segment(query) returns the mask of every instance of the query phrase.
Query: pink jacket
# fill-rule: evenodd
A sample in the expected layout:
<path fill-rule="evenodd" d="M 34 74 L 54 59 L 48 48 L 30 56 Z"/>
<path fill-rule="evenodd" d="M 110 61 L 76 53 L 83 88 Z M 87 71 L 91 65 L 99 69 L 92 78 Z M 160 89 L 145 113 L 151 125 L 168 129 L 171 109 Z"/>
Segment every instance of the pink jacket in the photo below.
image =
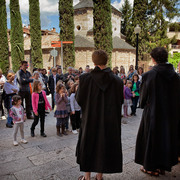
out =
<path fill-rule="evenodd" d="M 33 94 L 32 92 L 32 104 L 33 112 L 36 113 L 37 113 L 38 109 L 39 94 L 34 92 Z M 48 110 L 48 108 L 52 108 L 51 107 L 47 99 L 45 91 L 42 90 L 42 92 L 45 102 L 45 110 Z"/>

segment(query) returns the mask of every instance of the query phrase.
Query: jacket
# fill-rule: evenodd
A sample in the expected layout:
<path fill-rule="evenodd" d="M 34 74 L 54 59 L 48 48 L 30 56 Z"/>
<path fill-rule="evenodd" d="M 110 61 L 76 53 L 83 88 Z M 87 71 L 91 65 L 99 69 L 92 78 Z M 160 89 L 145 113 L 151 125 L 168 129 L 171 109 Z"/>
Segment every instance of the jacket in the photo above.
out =
<path fill-rule="evenodd" d="M 39 94 L 34 92 L 33 94 L 32 92 L 32 102 L 33 112 L 36 114 L 38 112 L 38 108 Z M 42 91 L 43 96 L 45 101 L 45 110 L 48 110 L 48 108 L 52 108 L 51 107 L 47 99 L 45 91 Z"/>
<path fill-rule="evenodd" d="M 10 109 L 9 114 L 11 118 L 12 116 L 13 120 L 14 123 L 19 122 L 19 118 L 14 107 L 14 106 Z M 26 115 L 24 111 L 24 109 L 21 105 L 22 117 L 23 121 L 24 119 L 25 114 Z"/>
<path fill-rule="evenodd" d="M 54 83 L 54 79 L 53 74 L 49 76 L 48 86 L 50 90 L 50 93 L 53 94 L 54 94 L 55 90 L 55 88 L 53 87 L 55 87 Z M 60 77 L 57 73 L 56 76 L 56 85 L 57 83 L 60 79 Z"/>
<path fill-rule="evenodd" d="M 19 70 L 17 73 L 17 80 L 19 88 L 19 91 L 30 91 L 29 83 L 33 82 L 33 79 L 28 79 L 31 77 L 31 73 L 28 71 L 26 71 L 26 74 L 23 70 Z"/>

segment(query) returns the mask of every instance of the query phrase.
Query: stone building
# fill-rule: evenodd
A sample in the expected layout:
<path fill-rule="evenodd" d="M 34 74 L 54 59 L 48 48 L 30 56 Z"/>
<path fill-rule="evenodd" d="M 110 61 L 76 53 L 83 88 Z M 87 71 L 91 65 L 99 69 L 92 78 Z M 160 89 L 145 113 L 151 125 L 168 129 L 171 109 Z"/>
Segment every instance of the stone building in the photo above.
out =
<path fill-rule="evenodd" d="M 93 29 L 93 0 L 80 0 L 80 2 L 76 5 L 74 7 L 75 41 L 75 68 L 83 67 L 84 69 L 89 64 L 92 69 L 94 65 L 92 62 L 92 54 L 94 50 Z M 128 44 L 125 40 L 125 36 L 121 34 L 121 12 L 112 6 L 112 22 L 113 42 L 112 63 L 112 67 L 118 66 L 119 68 L 122 64 L 124 66 L 127 72 L 131 64 L 135 65 L 135 48 Z M 50 54 L 50 52 L 53 48 L 51 46 L 51 41 L 59 41 L 59 35 L 54 28 L 50 31 L 46 30 L 42 30 L 42 41 L 43 63 L 43 67 L 47 69 L 53 67 L 53 58 Z M 30 27 L 23 27 L 24 36 L 24 40 L 25 60 L 29 62 L 31 68 L 30 47 L 31 46 L 30 39 Z M 60 48 L 56 48 L 58 51 L 58 55 L 56 59 L 56 64 L 61 65 Z"/>
<path fill-rule="evenodd" d="M 75 46 L 76 58 L 76 62 L 75 66 L 80 68 L 80 66 L 84 68 L 87 64 L 91 67 L 93 67 L 94 66 L 91 59 L 92 54 L 94 49 L 93 30 L 93 1 L 91 0 L 81 0 L 78 4 L 74 6 L 74 13 L 75 35 Z M 135 48 L 130 45 L 126 42 L 125 41 L 125 36 L 121 34 L 121 12 L 112 6 L 112 22 L 113 42 L 112 63 L 112 67 L 119 66 L 119 68 L 122 64 L 125 68 L 127 72 L 131 64 L 135 65 Z"/>

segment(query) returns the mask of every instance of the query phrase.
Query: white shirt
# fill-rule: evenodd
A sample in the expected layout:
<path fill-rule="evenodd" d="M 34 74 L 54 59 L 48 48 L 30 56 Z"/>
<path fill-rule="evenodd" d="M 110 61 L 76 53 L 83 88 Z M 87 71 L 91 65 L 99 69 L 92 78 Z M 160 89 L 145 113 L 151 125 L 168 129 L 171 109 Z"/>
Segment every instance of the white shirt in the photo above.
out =
<path fill-rule="evenodd" d="M 22 115 L 21 106 L 18 108 L 14 106 L 15 109 L 18 117 L 19 119 L 20 117 L 21 121 L 16 121 L 16 123 L 20 123 L 24 122 L 22 118 Z M 23 116 L 24 118 L 24 115 Z"/>
<path fill-rule="evenodd" d="M 54 91 L 56 91 L 56 75 L 53 75 L 54 81 Z"/>
<path fill-rule="evenodd" d="M 10 94 L 15 93 L 12 89 L 16 89 L 18 92 L 19 90 L 18 86 L 13 83 L 13 84 L 8 83 L 10 82 L 6 82 L 4 85 L 4 89 L 6 93 L 6 94 Z"/>

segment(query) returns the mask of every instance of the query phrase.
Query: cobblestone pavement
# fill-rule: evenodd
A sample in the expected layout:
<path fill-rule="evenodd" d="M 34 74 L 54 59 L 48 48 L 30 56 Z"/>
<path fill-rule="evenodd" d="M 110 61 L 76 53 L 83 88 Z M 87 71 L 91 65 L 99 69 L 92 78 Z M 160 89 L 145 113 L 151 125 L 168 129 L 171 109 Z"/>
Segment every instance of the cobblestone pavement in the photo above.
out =
<path fill-rule="evenodd" d="M 83 174 L 83 173 L 79 171 L 79 166 L 76 164 L 75 151 L 78 135 L 73 135 L 70 131 L 68 136 L 58 137 L 56 135 L 56 131 L 55 126 L 56 120 L 53 116 L 53 111 L 46 117 L 46 122 L 45 129 L 47 136 L 46 138 L 41 137 L 39 130 L 39 124 L 35 130 L 36 136 L 35 138 L 30 137 L 30 127 L 32 123 L 32 120 L 27 120 L 25 123 L 25 137 L 29 144 L 23 144 L 19 143 L 15 148 L 12 143 L 12 137 L 13 129 L 5 128 L 5 121 L 0 121 L 0 180 L 34 180 L 38 179 L 43 180 L 77 180 L 79 176 Z M 156 179 L 158 178 L 151 177 L 143 173 L 139 170 L 140 166 L 134 163 L 135 142 L 138 129 L 142 112 L 142 110 L 138 109 L 137 116 L 121 120 L 126 122 L 128 124 L 122 123 L 122 134 L 123 156 L 123 160 L 124 164 L 123 169 L 123 173 L 120 174 L 104 175 L 104 180 L 117 180 L 121 179 L 125 180 L 136 179 L 134 180 L 147 179 Z M 180 164 L 172 168 L 172 172 L 168 173 L 164 176 L 160 176 L 159 179 L 180 179 Z M 20 136 L 18 131 L 18 140 L 20 141 Z M 95 174 L 92 174 L 92 179 L 94 179 Z"/>

